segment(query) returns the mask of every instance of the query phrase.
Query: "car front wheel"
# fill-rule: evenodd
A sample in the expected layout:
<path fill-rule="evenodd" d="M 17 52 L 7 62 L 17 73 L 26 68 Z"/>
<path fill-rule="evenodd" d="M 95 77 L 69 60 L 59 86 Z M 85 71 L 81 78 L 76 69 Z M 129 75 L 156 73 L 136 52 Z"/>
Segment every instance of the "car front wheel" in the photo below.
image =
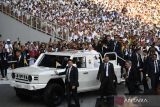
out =
<path fill-rule="evenodd" d="M 58 84 L 52 84 L 48 86 L 47 87 L 44 93 L 44 100 L 48 107 L 53 107 L 61 104 L 64 97 L 64 91 L 62 86 Z"/>

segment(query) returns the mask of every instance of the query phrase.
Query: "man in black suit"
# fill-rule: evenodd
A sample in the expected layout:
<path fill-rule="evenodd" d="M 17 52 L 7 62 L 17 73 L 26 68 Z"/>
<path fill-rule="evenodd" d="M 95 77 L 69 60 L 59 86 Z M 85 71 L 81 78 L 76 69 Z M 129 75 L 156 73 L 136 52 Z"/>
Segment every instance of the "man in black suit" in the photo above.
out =
<path fill-rule="evenodd" d="M 70 58 L 68 61 L 68 66 L 66 68 L 65 72 L 62 72 L 58 74 L 61 75 L 66 75 L 65 80 L 66 90 L 68 102 L 68 107 L 71 107 L 71 102 L 72 96 L 75 102 L 76 106 L 76 107 L 80 107 L 79 98 L 78 99 L 77 89 L 78 85 L 79 87 L 78 76 L 78 70 L 74 65 L 73 67 L 73 62 Z"/>
<path fill-rule="evenodd" d="M 132 65 L 135 69 L 136 67 L 137 75 L 138 83 L 140 84 L 142 82 L 141 79 L 141 75 L 143 64 L 143 63 L 140 53 L 141 52 L 140 48 L 137 48 L 135 51 L 135 53 L 134 51 L 131 57 Z"/>
<path fill-rule="evenodd" d="M 24 61 L 24 57 L 21 52 L 22 51 L 18 50 L 16 52 L 16 56 L 15 60 L 17 61 L 15 64 L 15 68 L 18 68 L 26 66 L 25 65 Z"/>
<path fill-rule="evenodd" d="M 119 37 L 120 36 L 116 35 L 115 35 L 114 39 L 115 37 L 114 42 L 114 46 L 113 51 L 117 53 L 117 55 L 121 56 L 122 58 L 122 46 L 119 40 Z"/>
<path fill-rule="evenodd" d="M 159 81 L 160 73 L 160 61 L 158 60 L 157 59 L 157 54 L 155 54 L 152 56 L 152 60 L 149 62 L 148 67 L 148 71 L 146 75 L 148 77 L 151 79 L 151 86 L 153 91 L 155 91 L 157 85 L 157 81 Z"/>
<path fill-rule="evenodd" d="M 129 93 L 129 95 L 133 95 L 136 94 L 137 87 L 136 82 L 137 84 L 136 80 L 137 82 L 137 74 L 136 69 L 132 66 L 132 62 L 128 60 L 125 62 L 126 69 L 127 73 L 126 71 L 125 77 L 126 81 L 126 85 L 128 89 Z"/>
<path fill-rule="evenodd" d="M 146 74 L 147 74 L 149 61 L 150 60 L 147 54 L 148 53 L 147 50 L 144 50 L 143 53 L 143 78 L 142 82 L 144 87 L 144 92 L 148 91 L 149 90 L 149 86 L 148 86 Z"/>
<path fill-rule="evenodd" d="M 114 71 L 114 67 L 112 63 L 109 62 L 109 56 L 107 55 L 105 55 L 104 60 L 104 62 L 100 64 L 99 70 L 97 75 L 97 79 L 101 81 L 100 91 L 101 97 L 102 98 L 105 96 L 115 95 L 117 92 L 116 93 L 116 88 L 115 83 L 117 82 L 117 78 Z"/>

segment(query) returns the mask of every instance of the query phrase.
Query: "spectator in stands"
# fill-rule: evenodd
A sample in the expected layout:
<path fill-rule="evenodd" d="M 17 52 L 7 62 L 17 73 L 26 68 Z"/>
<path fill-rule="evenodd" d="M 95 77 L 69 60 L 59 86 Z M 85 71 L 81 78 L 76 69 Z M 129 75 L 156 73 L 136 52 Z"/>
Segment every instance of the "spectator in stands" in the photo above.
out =
<path fill-rule="evenodd" d="M 118 33 L 123 37 L 124 37 L 126 33 L 134 35 L 138 34 L 139 35 L 143 33 L 149 34 L 150 30 L 150 29 L 155 31 L 158 32 L 157 28 L 149 23 L 147 23 L 150 19 L 152 17 L 147 17 L 150 16 L 154 17 L 155 22 L 158 23 L 156 15 L 158 16 L 159 10 L 158 8 L 159 4 L 157 1 L 149 1 L 145 0 L 141 2 L 133 0 L 130 1 L 132 2 L 124 1 L 109 1 L 111 2 L 105 1 L 101 2 L 95 1 L 90 2 L 90 0 L 88 0 L 77 2 L 73 2 L 76 0 L 62 1 L 54 1 L 50 0 L 46 1 L 38 0 L 21 0 L 17 2 L 13 1 L 5 1 L 3 2 L 5 6 L 11 6 L 12 11 L 19 16 L 23 16 L 21 15 L 25 14 L 26 19 L 31 20 L 30 18 L 27 18 L 31 15 L 41 18 L 41 19 L 54 22 L 56 25 L 63 26 L 57 28 L 57 33 L 58 33 L 62 34 L 59 36 L 66 36 L 66 32 L 68 32 L 68 35 L 72 35 L 72 39 L 70 40 L 82 40 L 83 42 L 86 40 L 90 42 L 92 38 L 93 39 L 99 35 L 103 35 L 104 34 L 109 33 L 109 35 L 113 35 L 113 33 Z M 46 27 L 49 34 L 53 28 L 51 28 L 51 24 L 47 22 L 40 22 L 44 31 L 46 31 Z M 146 9 L 152 7 L 152 3 L 158 5 L 153 8 L 149 9 Z M 35 20 L 33 17 L 32 21 L 35 22 Z"/>

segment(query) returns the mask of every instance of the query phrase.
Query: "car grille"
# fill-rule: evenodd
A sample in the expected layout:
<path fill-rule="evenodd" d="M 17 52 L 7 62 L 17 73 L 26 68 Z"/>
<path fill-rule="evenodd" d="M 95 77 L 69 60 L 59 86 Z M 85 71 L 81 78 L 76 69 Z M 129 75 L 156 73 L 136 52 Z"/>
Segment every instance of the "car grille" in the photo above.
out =
<path fill-rule="evenodd" d="M 38 76 L 34 76 L 34 80 L 37 81 L 38 80 Z"/>
<path fill-rule="evenodd" d="M 16 80 L 28 81 L 28 75 L 20 74 L 16 74 L 15 76 Z"/>

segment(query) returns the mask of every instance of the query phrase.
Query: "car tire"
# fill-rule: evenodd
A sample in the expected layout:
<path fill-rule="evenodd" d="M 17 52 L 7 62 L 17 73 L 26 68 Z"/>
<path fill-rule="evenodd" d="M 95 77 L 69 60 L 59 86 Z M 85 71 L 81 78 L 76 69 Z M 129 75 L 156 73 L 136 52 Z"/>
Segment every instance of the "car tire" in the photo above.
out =
<path fill-rule="evenodd" d="M 25 101 L 30 101 L 32 98 L 32 96 L 24 93 L 22 92 L 23 90 L 15 88 L 16 94 L 16 95 L 20 100 Z"/>
<path fill-rule="evenodd" d="M 64 98 L 64 90 L 62 86 L 58 84 L 52 84 L 48 86 L 47 86 L 45 91 L 44 94 L 44 101 L 48 107 L 53 107 L 57 106 L 61 104 Z"/>

